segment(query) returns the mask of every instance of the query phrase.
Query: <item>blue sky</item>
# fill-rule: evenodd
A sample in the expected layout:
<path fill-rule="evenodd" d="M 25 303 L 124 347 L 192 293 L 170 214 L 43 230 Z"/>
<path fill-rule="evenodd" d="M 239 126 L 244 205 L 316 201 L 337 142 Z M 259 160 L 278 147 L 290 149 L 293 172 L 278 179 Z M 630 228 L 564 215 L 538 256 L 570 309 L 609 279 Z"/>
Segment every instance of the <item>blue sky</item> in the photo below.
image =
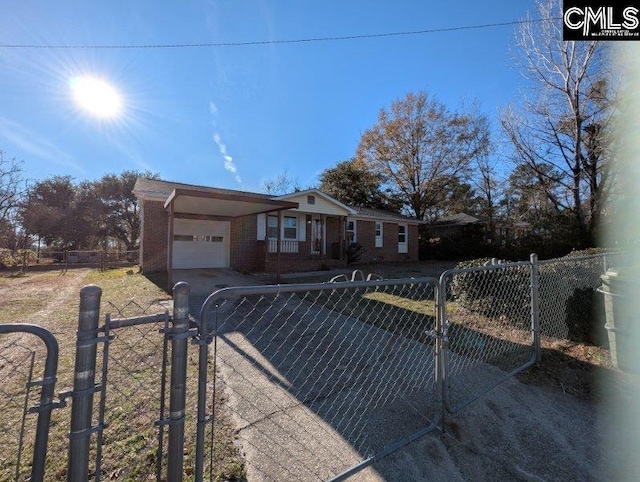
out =
<path fill-rule="evenodd" d="M 513 67 L 511 51 L 516 26 L 502 26 L 482 29 L 341 41 L 193 48 L 103 49 L 37 49 L 0 47 L 0 147 L 7 157 L 23 160 L 26 177 L 37 180 L 56 175 L 70 175 L 77 180 L 90 180 L 127 169 L 152 170 L 166 180 L 246 190 L 260 190 L 263 182 L 286 170 L 305 187 L 314 184 L 320 171 L 354 155 L 361 134 L 376 121 L 378 110 L 411 91 L 425 90 L 454 110 L 464 102 L 478 101 L 482 111 L 495 120 L 498 109 L 518 100 L 523 85 L 521 73 Z M 182 2 L 156 1 L 49 1 L 3 2 L 0 20 L 0 44 L 71 45 L 138 45 L 260 41 L 375 34 L 518 21 L 534 8 L 534 1 L 506 0 L 483 2 L 460 0 L 456 2 L 328 0 L 320 2 L 219 0 Z M 99 119 L 78 108 L 72 97 L 69 79 L 83 75 L 98 76 L 114 85 L 123 98 L 123 112 L 115 119 Z"/>

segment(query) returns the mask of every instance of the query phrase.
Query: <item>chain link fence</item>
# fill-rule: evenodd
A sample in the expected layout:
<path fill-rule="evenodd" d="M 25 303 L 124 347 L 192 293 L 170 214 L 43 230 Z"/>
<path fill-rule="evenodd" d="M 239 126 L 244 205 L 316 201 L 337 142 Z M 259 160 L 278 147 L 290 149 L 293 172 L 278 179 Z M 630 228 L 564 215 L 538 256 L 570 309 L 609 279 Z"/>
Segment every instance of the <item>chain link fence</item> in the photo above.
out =
<path fill-rule="evenodd" d="M 602 296 L 597 290 L 602 284 L 601 276 L 605 271 L 607 260 L 604 254 L 585 257 L 567 257 L 539 262 L 539 283 L 540 297 L 539 306 L 541 335 L 545 337 L 598 344 L 602 344 L 606 338 Z"/>
<path fill-rule="evenodd" d="M 558 340 L 590 341 L 598 309 L 600 276 L 617 262 L 616 255 L 598 255 L 540 261 L 485 265 L 447 271 L 439 279 L 384 280 L 352 276 L 351 281 L 311 284 L 226 288 L 213 293 L 202 306 L 199 323 L 188 320 L 189 294 L 185 283 L 170 302 L 117 305 L 101 302 L 97 286 L 82 289 L 75 358 L 74 389 L 61 396 L 72 401 L 71 410 L 56 410 L 49 425 L 51 410 L 64 404 L 53 400 L 57 344 L 52 333 L 30 325 L 0 325 L 0 480 L 44 480 L 48 427 L 53 426 L 46 480 L 342 480 L 439 426 L 445 409 L 454 413 L 538 359 L 540 347 Z"/>
<path fill-rule="evenodd" d="M 440 281 L 443 299 L 446 368 L 447 392 L 447 409 L 451 412 L 456 412 L 517 372 L 524 369 L 535 361 L 531 320 L 531 268 L 528 263 L 513 263 L 482 266 L 444 272 Z"/>
<path fill-rule="evenodd" d="M 326 480 L 347 475 L 346 471 L 358 470 L 399 442 L 436 427 L 438 395 L 432 334 L 436 327 L 436 281 L 431 279 L 335 283 L 224 289 L 211 296 L 204 305 L 201 317 L 213 336 L 213 352 L 208 362 L 215 367 L 215 379 L 206 389 L 224 398 L 236 428 L 238 440 L 245 455 L 247 476 L 251 480 Z M 201 420 L 212 420 L 216 430 L 218 404 L 215 398 L 210 405 L 212 412 L 201 415 Z M 392 413 L 394 430 L 387 428 Z M 212 455 L 203 453 L 205 461 Z"/>
<path fill-rule="evenodd" d="M 158 422 L 165 418 L 167 411 L 167 374 L 170 369 L 168 342 L 164 334 L 170 327 L 169 306 L 155 303 L 142 306 L 132 301 L 123 306 L 115 306 L 110 303 L 103 304 L 104 323 L 98 330 L 105 340 L 103 352 L 97 356 L 97 369 L 102 374 L 99 383 L 100 391 L 94 402 L 94 412 L 97 416 L 98 428 L 102 425 L 104 429 L 96 433 L 95 480 L 101 479 L 143 480 L 154 478 L 160 480 L 166 467 L 166 459 L 162 457 L 166 452 L 166 427 Z"/>
<path fill-rule="evenodd" d="M 72 250 L 56 251 L 49 249 L 38 251 L 27 249 L 14 250 L 0 249 L 0 269 L 9 269 L 25 271 L 32 270 L 60 269 L 64 271 L 73 268 L 97 268 L 101 270 L 112 269 L 117 267 L 134 266 L 139 262 L 139 250 L 119 251 L 87 250 Z"/>

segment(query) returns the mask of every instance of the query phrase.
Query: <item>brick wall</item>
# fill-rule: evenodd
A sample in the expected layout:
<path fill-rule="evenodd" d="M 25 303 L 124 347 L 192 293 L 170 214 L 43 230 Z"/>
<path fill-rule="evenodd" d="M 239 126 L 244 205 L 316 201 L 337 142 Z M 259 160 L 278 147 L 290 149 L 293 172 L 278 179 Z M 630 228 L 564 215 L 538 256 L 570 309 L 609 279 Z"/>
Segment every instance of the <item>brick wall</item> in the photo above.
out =
<path fill-rule="evenodd" d="M 167 270 L 167 251 L 168 229 L 168 214 L 164 211 L 163 202 L 157 201 L 143 201 L 142 205 L 143 225 L 141 236 L 141 270 L 146 273 L 158 272 Z"/>
<path fill-rule="evenodd" d="M 383 222 L 383 246 L 379 248 L 375 247 L 375 221 L 369 221 L 357 220 L 357 242 L 364 246 L 365 252 L 358 262 L 378 262 L 418 260 L 418 225 L 408 225 L 408 253 L 398 253 L 398 223 Z"/>
<path fill-rule="evenodd" d="M 257 233 L 257 215 L 250 215 L 237 218 L 231 219 L 230 230 L 231 243 L 230 248 L 230 266 L 237 271 L 257 271 L 265 263 L 259 259 L 261 254 L 258 248 Z M 263 253 L 264 247 L 261 248 Z"/>
<path fill-rule="evenodd" d="M 331 259 L 327 257 L 320 257 L 314 258 L 304 257 L 295 258 L 289 254 L 282 253 L 279 264 L 281 273 L 293 272 L 316 271 L 346 266 L 346 261 Z M 277 255 L 273 254 L 266 257 L 264 271 L 274 273 L 278 271 L 278 266 Z"/>
<path fill-rule="evenodd" d="M 408 251 L 409 259 L 413 261 L 419 260 L 419 225 L 408 225 Z"/>

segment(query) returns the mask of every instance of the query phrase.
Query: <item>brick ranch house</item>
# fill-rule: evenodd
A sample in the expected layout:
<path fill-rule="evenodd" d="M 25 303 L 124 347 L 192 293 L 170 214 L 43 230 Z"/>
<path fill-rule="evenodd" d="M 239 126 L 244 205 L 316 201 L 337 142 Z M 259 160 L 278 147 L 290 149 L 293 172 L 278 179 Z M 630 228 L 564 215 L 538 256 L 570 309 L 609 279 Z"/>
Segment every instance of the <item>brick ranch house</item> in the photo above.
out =
<path fill-rule="evenodd" d="M 239 271 L 254 272 L 277 272 L 308 271 L 347 265 L 345 248 L 349 242 L 357 242 L 365 248 L 359 262 L 384 261 L 418 261 L 418 226 L 420 221 L 385 211 L 350 207 L 316 189 L 278 196 L 138 178 L 133 191 L 141 206 L 140 266 L 147 273 L 180 269 L 229 267 Z"/>

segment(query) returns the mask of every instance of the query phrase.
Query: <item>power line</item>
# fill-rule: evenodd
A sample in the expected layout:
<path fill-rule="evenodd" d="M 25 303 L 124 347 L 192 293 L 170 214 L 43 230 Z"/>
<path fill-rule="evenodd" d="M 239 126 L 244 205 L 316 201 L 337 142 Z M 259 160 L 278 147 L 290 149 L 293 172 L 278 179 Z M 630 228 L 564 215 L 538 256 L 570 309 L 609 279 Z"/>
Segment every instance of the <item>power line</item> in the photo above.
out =
<path fill-rule="evenodd" d="M 560 19 L 561 18 L 551 18 L 531 19 L 525 20 L 465 26 L 438 28 L 421 30 L 342 36 L 308 38 L 298 39 L 268 40 L 251 41 L 191 43 L 175 44 L 149 44 L 127 45 L 49 45 L 27 44 L 0 44 L 0 48 L 25 49 L 168 49 L 191 48 L 228 47 L 306 43 L 367 39 L 429 34 L 435 33 L 482 29 L 525 24 L 538 23 Z"/>

